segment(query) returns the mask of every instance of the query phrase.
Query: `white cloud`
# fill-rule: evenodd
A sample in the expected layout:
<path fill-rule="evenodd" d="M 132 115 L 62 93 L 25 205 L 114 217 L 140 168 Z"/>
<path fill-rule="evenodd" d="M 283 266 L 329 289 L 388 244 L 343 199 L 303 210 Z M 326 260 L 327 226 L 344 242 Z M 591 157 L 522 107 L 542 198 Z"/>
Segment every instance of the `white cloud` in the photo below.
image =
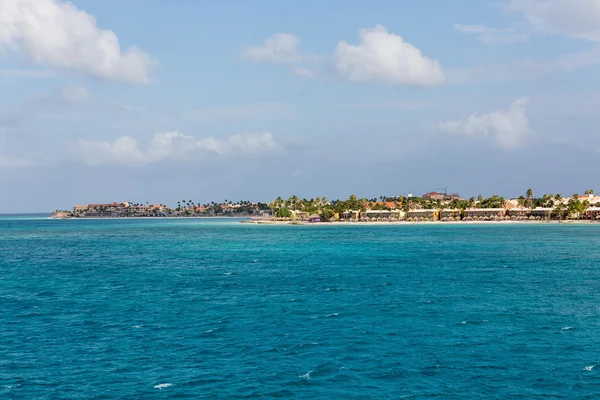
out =
<path fill-rule="evenodd" d="M 107 141 L 95 141 L 81 140 L 71 145 L 71 151 L 76 158 L 87 165 L 118 164 L 123 165 L 142 165 L 154 163 L 169 159 L 178 160 L 191 159 L 209 153 L 223 156 L 245 154 L 256 154 L 276 150 L 281 147 L 270 132 L 235 135 L 225 140 L 212 137 L 199 139 L 177 132 L 160 132 L 155 134 L 147 147 L 143 149 L 135 138 L 128 136 L 121 137 L 111 142 Z"/>
<path fill-rule="evenodd" d="M 150 69 L 157 63 L 145 53 L 135 48 L 122 51 L 117 37 L 113 31 L 98 28 L 94 17 L 79 9 L 69 2 L 65 3 L 58 0 L 2 0 L 0 18 L 0 51 L 6 49 L 22 53 L 37 63 L 66 68 L 109 80 L 137 83 L 148 83 Z"/>
<path fill-rule="evenodd" d="M 278 33 L 266 39 L 262 46 L 245 48 L 242 54 L 242 58 L 249 61 L 257 62 L 286 63 L 292 64 L 300 62 L 303 59 L 298 50 L 300 39 L 295 35 L 287 33 Z"/>
<path fill-rule="evenodd" d="M 364 81 L 384 81 L 399 84 L 423 86 L 432 86 L 444 83 L 445 75 L 438 61 L 424 56 L 420 50 L 411 44 L 404 41 L 403 37 L 387 32 L 385 27 L 378 25 L 373 28 L 363 29 L 359 31 L 360 44 L 356 45 L 349 44 L 344 41 L 339 42 L 334 54 L 336 68 L 341 75 L 351 81 L 359 82 Z"/>
<path fill-rule="evenodd" d="M 526 41 L 528 36 L 526 34 L 517 32 L 515 28 L 495 28 L 483 25 L 471 25 L 455 24 L 454 29 L 463 33 L 472 34 L 476 35 L 481 42 L 489 44 L 498 43 L 506 44 L 509 43 L 522 42 Z"/>
<path fill-rule="evenodd" d="M 497 146 L 509 150 L 521 147 L 534 133 L 530 126 L 527 118 L 525 114 L 529 99 L 525 98 L 520 98 L 513 102 L 511 106 L 505 110 L 501 110 L 483 114 L 474 113 L 464 120 L 460 120 L 444 122 L 438 125 L 439 130 L 446 133 L 470 138 L 491 140 Z"/>
<path fill-rule="evenodd" d="M 60 99 L 61 99 L 67 102 L 71 102 L 76 103 L 85 101 L 89 99 L 90 95 L 85 87 L 81 86 L 68 86 L 63 88 L 60 94 Z"/>
<path fill-rule="evenodd" d="M 600 42 L 600 1 L 596 0 L 507 0 L 506 7 L 508 11 L 522 13 L 530 24 L 537 30 L 543 33 L 550 34 L 560 34 L 586 40 Z"/>

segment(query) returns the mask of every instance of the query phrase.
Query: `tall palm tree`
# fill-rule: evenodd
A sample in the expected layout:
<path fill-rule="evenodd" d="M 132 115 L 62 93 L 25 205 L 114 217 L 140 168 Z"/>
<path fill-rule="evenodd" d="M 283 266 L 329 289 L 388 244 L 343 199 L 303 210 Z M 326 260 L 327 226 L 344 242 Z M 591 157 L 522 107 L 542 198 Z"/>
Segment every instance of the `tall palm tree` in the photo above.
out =
<path fill-rule="evenodd" d="M 529 208 L 532 208 L 533 202 L 533 194 L 532 189 L 528 189 L 526 193 L 527 199 L 529 203 Z"/>

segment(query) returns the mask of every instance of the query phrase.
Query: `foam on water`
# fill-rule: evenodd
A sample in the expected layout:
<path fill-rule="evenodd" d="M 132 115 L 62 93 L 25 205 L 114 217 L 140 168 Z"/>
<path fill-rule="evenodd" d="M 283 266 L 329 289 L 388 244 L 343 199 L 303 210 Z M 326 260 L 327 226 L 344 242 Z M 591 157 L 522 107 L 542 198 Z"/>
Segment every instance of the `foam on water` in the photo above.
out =
<path fill-rule="evenodd" d="M 173 386 L 171 383 L 163 383 L 161 384 L 155 385 L 154 388 L 157 389 L 161 390 L 165 388 L 167 388 Z"/>

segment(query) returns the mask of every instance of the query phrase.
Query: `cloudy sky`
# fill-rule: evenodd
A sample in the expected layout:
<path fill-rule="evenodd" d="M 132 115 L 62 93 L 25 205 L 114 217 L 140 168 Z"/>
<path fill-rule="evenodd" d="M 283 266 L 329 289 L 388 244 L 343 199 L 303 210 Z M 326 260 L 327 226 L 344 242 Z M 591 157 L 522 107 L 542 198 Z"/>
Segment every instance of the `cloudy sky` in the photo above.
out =
<path fill-rule="evenodd" d="M 253 2 L 110 0 L 0 0 L 0 212 L 45 211 L 85 203 L 127 200 L 173 204 L 182 199 L 200 202 L 230 200 L 272 200 L 275 196 L 333 197 L 415 194 L 446 187 L 465 196 L 499 194 L 516 197 L 530 187 L 536 192 L 570 194 L 592 188 L 597 182 L 600 154 L 600 2 L 596 0 L 447 0 L 355 2 L 350 8 L 345 0 L 290 2 L 259 0 Z"/>

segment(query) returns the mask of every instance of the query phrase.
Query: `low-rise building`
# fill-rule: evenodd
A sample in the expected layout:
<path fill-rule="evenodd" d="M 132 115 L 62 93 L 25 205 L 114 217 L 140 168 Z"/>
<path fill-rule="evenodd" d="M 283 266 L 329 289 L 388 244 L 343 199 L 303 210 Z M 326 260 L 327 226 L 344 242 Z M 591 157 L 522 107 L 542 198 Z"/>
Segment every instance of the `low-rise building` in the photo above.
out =
<path fill-rule="evenodd" d="M 469 208 L 464 211 L 465 218 L 479 219 L 480 218 L 501 218 L 505 217 L 506 213 L 505 208 Z"/>
<path fill-rule="evenodd" d="M 600 220 L 600 207 L 594 206 L 587 208 L 585 214 L 586 219 L 595 220 Z"/>
<path fill-rule="evenodd" d="M 461 214 L 462 214 L 460 209 L 442 209 L 441 212 L 440 216 L 442 220 L 460 220 L 461 218 Z"/>
<path fill-rule="evenodd" d="M 525 218 L 529 216 L 530 214 L 530 209 L 525 207 L 514 207 L 508 210 L 507 211 L 507 215 L 512 218 Z"/>
<path fill-rule="evenodd" d="M 409 210 L 406 214 L 406 218 L 409 220 L 426 220 L 430 221 L 439 220 L 439 210 L 435 209 L 415 209 Z"/>
<path fill-rule="evenodd" d="M 530 211 L 530 215 L 536 218 L 543 219 L 547 219 L 547 220 L 551 219 L 552 215 L 554 211 L 554 208 L 550 207 L 536 207 Z"/>

